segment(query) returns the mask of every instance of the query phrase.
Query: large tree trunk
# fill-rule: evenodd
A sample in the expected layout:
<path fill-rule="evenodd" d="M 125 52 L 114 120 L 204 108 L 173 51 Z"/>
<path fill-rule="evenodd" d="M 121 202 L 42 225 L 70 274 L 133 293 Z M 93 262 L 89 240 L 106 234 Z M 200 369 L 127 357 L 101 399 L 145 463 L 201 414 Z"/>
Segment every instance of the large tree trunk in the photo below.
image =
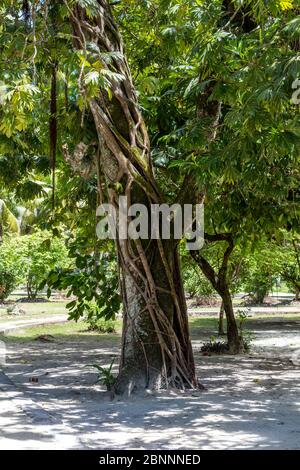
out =
<path fill-rule="evenodd" d="M 125 246 L 119 248 L 119 255 L 122 259 L 121 265 L 123 276 L 122 291 L 125 310 L 123 329 L 123 341 L 119 375 L 116 387 L 118 393 L 130 393 L 135 388 L 142 389 L 149 388 L 153 389 L 166 388 L 170 386 L 182 388 L 195 386 L 195 375 L 193 357 L 189 335 L 185 300 L 182 287 L 177 252 L 170 241 L 163 246 L 163 253 L 159 249 L 157 243 L 151 242 L 151 250 L 146 251 L 150 254 L 145 256 L 143 248 L 137 259 L 134 269 L 138 268 L 141 274 L 132 272 L 129 265 Z M 169 278 L 162 259 L 162 255 L 168 264 Z"/>
<path fill-rule="evenodd" d="M 117 230 L 116 237 L 124 310 L 122 349 L 119 374 L 115 388 L 116 393 L 129 394 L 135 390 L 153 389 L 170 387 L 191 388 L 196 386 L 195 370 L 188 325 L 187 311 L 181 278 L 176 245 L 173 241 L 124 239 Z M 107 0 L 98 0 L 99 8 L 98 13 L 92 18 L 88 17 L 84 9 L 78 6 L 69 11 L 75 39 L 74 44 L 78 49 L 82 49 L 91 62 L 102 61 L 103 69 L 110 72 L 110 91 L 99 89 L 99 95 L 90 100 L 90 106 L 99 140 L 100 167 L 105 179 L 109 201 L 114 207 L 118 218 L 121 212 L 119 205 L 119 196 L 127 196 L 128 204 L 143 203 L 149 208 L 151 204 L 163 202 L 161 195 L 154 178 L 152 169 L 148 134 L 141 114 L 127 61 L 124 52 L 122 40 L 114 20 Z M 87 51 L 87 44 L 92 42 L 95 46 L 92 53 Z M 111 72 L 121 74 L 123 79 L 114 78 Z M 85 93 L 82 69 L 81 82 L 82 93 Z M 103 53 L 110 54 L 109 62 L 103 58 Z M 87 148 L 82 144 L 81 149 Z"/>

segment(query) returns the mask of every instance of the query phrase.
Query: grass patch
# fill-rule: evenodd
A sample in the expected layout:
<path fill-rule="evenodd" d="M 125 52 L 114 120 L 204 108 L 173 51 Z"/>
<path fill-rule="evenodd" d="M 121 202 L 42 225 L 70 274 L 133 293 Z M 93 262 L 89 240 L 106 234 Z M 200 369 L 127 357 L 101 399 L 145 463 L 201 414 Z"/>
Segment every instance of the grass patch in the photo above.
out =
<path fill-rule="evenodd" d="M 38 303 L 34 302 L 30 303 L 16 303 L 20 308 L 26 312 L 24 315 L 15 316 L 7 314 L 7 307 L 12 304 L 5 304 L 0 306 L 0 323 L 5 322 L 17 320 L 25 320 L 54 315 L 63 314 L 67 314 L 66 302 L 55 302 L 46 302 Z"/>
<path fill-rule="evenodd" d="M 36 340 L 36 338 L 42 335 L 48 335 L 53 336 L 54 339 L 68 341 L 85 339 L 86 337 L 101 338 L 108 336 L 111 338 L 115 337 L 119 339 L 119 334 L 121 330 L 121 320 L 116 320 L 116 327 L 117 333 L 111 334 L 102 334 L 92 331 L 88 331 L 89 324 L 84 321 L 77 322 L 69 321 L 65 323 L 50 324 L 30 327 L 20 329 L 0 335 L 0 339 L 6 342 L 30 342 Z"/>
<path fill-rule="evenodd" d="M 98 338 L 103 340 L 106 337 L 119 339 L 122 326 L 122 320 L 118 319 L 116 322 L 116 333 L 109 334 L 101 333 L 94 331 L 88 331 L 89 324 L 85 321 L 75 322 L 69 321 L 65 323 L 49 324 L 24 328 L 20 329 L 0 335 L 0 339 L 6 342 L 30 342 L 35 340 L 38 336 L 45 335 L 51 335 L 57 340 L 67 341 L 82 340 L 88 338 Z M 189 321 L 192 338 L 203 333 L 216 336 L 218 329 L 218 317 L 192 317 Z M 275 314 L 255 315 L 245 320 L 244 327 L 250 329 L 257 327 L 260 321 L 265 325 L 269 322 L 276 322 L 281 323 L 293 321 L 300 321 L 300 313 L 298 314 L 287 314 L 281 315 Z M 224 320 L 224 328 L 226 332 L 226 320 Z"/>
<path fill-rule="evenodd" d="M 281 322 L 290 321 L 300 321 L 300 313 L 282 314 L 273 313 L 271 314 L 252 314 L 252 316 L 246 319 L 246 323 L 249 322 L 256 322 L 256 320 L 269 320 Z"/>
<path fill-rule="evenodd" d="M 246 329 L 250 329 L 256 327 L 259 323 L 266 324 L 269 322 L 276 323 L 284 323 L 292 321 L 300 321 L 300 313 L 298 314 L 259 314 L 261 315 L 254 314 L 250 317 L 245 320 L 243 326 Z M 189 323 L 192 336 L 198 333 L 205 331 L 215 335 L 217 335 L 218 329 L 218 317 L 191 317 Z M 224 317 L 224 331 L 226 331 L 226 327 L 227 325 L 226 320 Z"/>
<path fill-rule="evenodd" d="M 193 317 L 189 319 L 189 322 L 191 330 L 192 331 L 196 329 L 208 329 L 208 330 L 217 328 L 218 322 L 218 318 L 216 317 L 204 317 L 200 316 L 202 317 Z"/>

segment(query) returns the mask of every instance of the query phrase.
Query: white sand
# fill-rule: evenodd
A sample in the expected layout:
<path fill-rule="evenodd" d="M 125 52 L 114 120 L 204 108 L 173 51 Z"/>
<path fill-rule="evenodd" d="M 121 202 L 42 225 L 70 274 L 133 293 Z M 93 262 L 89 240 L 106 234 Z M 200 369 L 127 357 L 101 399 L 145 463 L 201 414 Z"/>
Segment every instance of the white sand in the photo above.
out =
<path fill-rule="evenodd" d="M 0 449 L 60 449 L 85 448 L 102 449 L 300 449 L 300 368 L 297 359 L 300 354 L 300 322 L 278 322 L 270 320 L 255 322 L 255 339 L 252 353 L 244 357 L 220 356 L 202 357 L 199 352 L 201 341 L 208 335 L 197 330 L 194 336 L 194 346 L 199 376 L 207 391 L 186 394 L 167 392 L 143 398 L 133 398 L 127 401 L 110 401 L 108 396 L 95 383 L 96 373 L 84 365 L 96 362 L 108 365 L 113 357 L 119 353 L 119 340 L 105 337 L 100 342 L 87 337 L 76 342 L 64 339 L 49 343 L 36 342 L 21 344 L 8 344 L 8 365 L 4 371 L 14 384 L 6 383 L 0 373 Z M 38 384 L 29 384 L 29 378 L 34 375 L 39 378 Z"/>

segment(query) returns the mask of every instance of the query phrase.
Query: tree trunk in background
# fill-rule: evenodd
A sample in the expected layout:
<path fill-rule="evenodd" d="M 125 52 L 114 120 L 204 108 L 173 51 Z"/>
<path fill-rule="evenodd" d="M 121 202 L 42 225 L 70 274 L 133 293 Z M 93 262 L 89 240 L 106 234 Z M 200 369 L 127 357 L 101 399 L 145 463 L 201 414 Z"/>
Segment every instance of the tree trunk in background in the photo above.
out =
<path fill-rule="evenodd" d="M 227 277 L 228 275 L 228 266 L 229 258 L 234 248 L 234 245 L 231 234 L 213 234 L 215 235 L 205 234 L 205 239 L 209 241 L 227 241 L 228 245 L 224 253 L 221 267 L 217 273 L 206 259 L 201 255 L 201 251 L 192 251 L 191 255 L 198 265 L 217 293 L 221 296 L 227 323 L 227 336 L 229 351 L 232 354 L 237 354 L 244 351 L 243 341 L 242 337 L 240 337 L 234 313 L 232 299 Z"/>
<path fill-rule="evenodd" d="M 115 392 L 130 395 L 133 391 L 173 387 L 182 388 L 191 388 L 196 386 L 195 368 L 189 332 L 187 312 L 176 246 L 174 242 L 162 240 L 124 240 L 117 231 L 116 245 L 118 254 L 124 312 L 121 361 Z M 109 202 L 114 206 L 117 216 L 120 215 L 119 196 L 127 196 L 129 205 L 140 202 L 149 208 L 152 203 L 162 203 L 163 201 L 153 176 L 150 153 L 149 137 L 138 104 L 135 90 L 125 54 L 122 40 L 108 4 L 107 0 L 98 0 L 99 12 L 95 18 L 89 18 L 84 9 L 78 6 L 69 11 L 73 30 L 75 47 L 83 50 L 87 57 L 92 54 L 91 62 L 96 60 L 101 61 L 104 69 L 122 75 L 123 79 L 110 78 L 110 93 L 100 89 L 98 96 L 90 100 L 90 110 L 93 116 L 99 142 L 100 166 L 105 178 Z M 86 52 L 86 44 L 92 42 L 100 52 Z M 111 55 L 109 61 L 103 59 L 103 53 Z"/>
<path fill-rule="evenodd" d="M 239 334 L 238 327 L 235 319 L 233 307 L 232 298 L 228 286 L 221 292 L 218 293 L 222 296 L 226 318 L 227 326 L 227 333 L 229 352 L 232 354 L 237 354 L 243 351 L 243 344 L 242 339 Z"/>
<path fill-rule="evenodd" d="M 218 331 L 219 336 L 221 336 L 225 335 L 224 328 L 224 304 L 223 300 L 222 300 L 220 308 L 219 316 Z"/>
<path fill-rule="evenodd" d="M 264 304 L 266 296 L 268 295 L 269 291 L 269 287 L 265 287 L 265 289 L 263 285 L 255 292 L 254 291 L 253 299 L 253 303 L 256 305 L 260 305 Z"/>

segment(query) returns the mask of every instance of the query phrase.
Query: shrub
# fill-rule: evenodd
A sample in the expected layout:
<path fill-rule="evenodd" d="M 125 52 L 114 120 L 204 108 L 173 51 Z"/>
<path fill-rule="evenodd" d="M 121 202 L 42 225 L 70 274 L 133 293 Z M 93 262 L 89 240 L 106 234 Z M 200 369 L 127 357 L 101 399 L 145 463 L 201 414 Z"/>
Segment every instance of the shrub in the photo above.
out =
<path fill-rule="evenodd" d="M 101 333 L 113 333 L 116 331 L 115 328 L 116 323 L 113 319 L 107 320 L 103 319 L 105 318 L 99 318 L 93 317 L 86 320 L 88 323 L 88 330 L 91 331 L 95 331 Z"/>
<path fill-rule="evenodd" d="M 11 269 L 3 267 L 0 264 L 0 301 L 4 301 L 17 286 L 17 278 L 15 274 Z"/>
<path fill-rule="evenodd" d="M 16 277 L 18 285 L 25 283 L 27 288 L 28 299 L 35 299 L 39 291 L 39 286 L 53 268 L 58 267 L 65 267 L 70 265 L 70 261 L 64 240 L 52 236 L 51 232 L 45 231 L 38 231 L 34 234 L 15 237 L 6 237 L 0 247 L 0 256 L 3 263 Z"/>
<path fill-rule="evenodd" d="M 119 281 L 117 263 L 113 246 L 105 244 L 99 245 L 97 251 L 91 247 L 90 241 L 80 237 L 70 240 L 68 245 L 69 251 L 69 257 L 73 262 L 75 267 L 68 269 L 55 269 L 50 272 L 44 284 L 48 286 L 48 295 L 51 295 L 51 289 L 55 289 L 67 291 L 67 297 L 74 297 L 66 306 L 69 311 L 69 318 L 77 321 L 83 317 L 92 322 L 102 317 L 107 320 L 114 319 L 116 314 L 120 311 L 121 299 L 119 292 Z"/>
<path fill-rule="evenodd" d="M 211 337 L 209 341 L 203 344 L 201 348 L 201 352 L 211 354 L 209 353 L 220 354 L 224 354 L 229 352 L 229 350 L 228 343 L 218 340 L 214 337 Z"/>

